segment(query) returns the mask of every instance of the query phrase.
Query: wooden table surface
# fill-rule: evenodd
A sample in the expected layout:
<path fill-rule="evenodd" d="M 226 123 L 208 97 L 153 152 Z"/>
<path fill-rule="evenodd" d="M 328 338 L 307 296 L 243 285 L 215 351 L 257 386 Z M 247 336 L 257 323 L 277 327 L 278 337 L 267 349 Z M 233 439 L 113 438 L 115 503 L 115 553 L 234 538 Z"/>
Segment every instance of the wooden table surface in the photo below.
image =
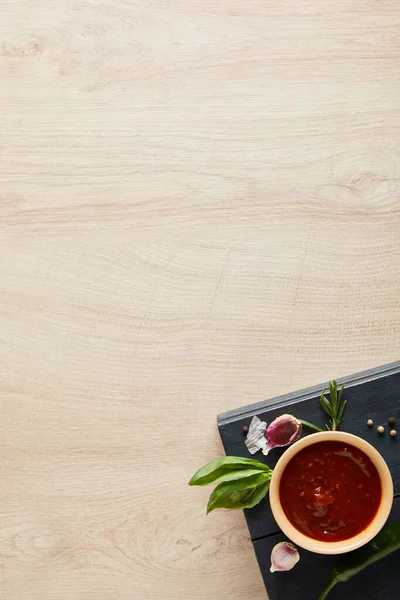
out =
<path fill-rule="evenodd" d="M 203 514 L 209 490 L 188 488 L 187 481 L 196 468 L 223 452 L 214 420 L 219 412 L 400 358 L 400 213 L 399 0 L 287 0 L 89 0 L 0 0 L 0 397 L 1 403 L 0 600 L 264 600 L 265 594 L 241 512 Z"/>

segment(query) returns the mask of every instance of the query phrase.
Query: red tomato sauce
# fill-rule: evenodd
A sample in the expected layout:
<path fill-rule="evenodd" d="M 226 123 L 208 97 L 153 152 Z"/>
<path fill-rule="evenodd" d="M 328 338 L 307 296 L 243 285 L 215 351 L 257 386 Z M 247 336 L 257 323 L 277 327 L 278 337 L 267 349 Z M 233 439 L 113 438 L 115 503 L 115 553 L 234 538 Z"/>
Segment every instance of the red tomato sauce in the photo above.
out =
<path fill-rule="evenodd" d="M 370 459 L 360 450 L 348 444 L 333 441 L 316 443 L 305 448 L 292 458 L 282 474 L 279 491 L 281 504 L 285 515 L 295 528 L 311 538 L 327 542 L 334 542 L 348 539 L 362 532 L 372 521 L 380 506 L 382 494 L 382 488 L 378 471 Z"/>

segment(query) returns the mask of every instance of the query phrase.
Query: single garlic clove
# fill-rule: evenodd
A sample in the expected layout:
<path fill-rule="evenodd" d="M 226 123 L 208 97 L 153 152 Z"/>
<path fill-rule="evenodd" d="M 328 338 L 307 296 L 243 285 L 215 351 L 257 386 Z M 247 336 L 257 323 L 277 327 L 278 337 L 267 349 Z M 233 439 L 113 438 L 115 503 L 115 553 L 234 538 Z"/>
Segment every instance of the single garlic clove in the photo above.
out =
<path fill-rule="evenodd" d="M 266 434 L 267 444 L 265 449 L 263 449 L 263 454 L 267 455 L 270 450 L 276 447 L 282 447 L 287 446 L 298 440 L 300 438 L 302 431 L 302 424 L 294 417 L 288 414 L 284 414 L 273 421 L 267 429 Z"/>
<path fill-rule="evenodd" d="M 299 553 L 296 547 L 292 544 L 288 542 L 281 542 L 276 545 L 273 549 L 271 555 L 271 567 L 270 569 L 271 573 L 278 571 L 288 571 L 292 569 L 297 563 L 300 559 Z"/>
<path fill-rule="evenodd" d="M 262 421 L 256 416 L 254 416 L 250 424 L 248 433 L 245 442 L 245 444 L 251 455 L 260 450 L 265 450 L 267 446 L 266 433 L 267 423 Z"/>

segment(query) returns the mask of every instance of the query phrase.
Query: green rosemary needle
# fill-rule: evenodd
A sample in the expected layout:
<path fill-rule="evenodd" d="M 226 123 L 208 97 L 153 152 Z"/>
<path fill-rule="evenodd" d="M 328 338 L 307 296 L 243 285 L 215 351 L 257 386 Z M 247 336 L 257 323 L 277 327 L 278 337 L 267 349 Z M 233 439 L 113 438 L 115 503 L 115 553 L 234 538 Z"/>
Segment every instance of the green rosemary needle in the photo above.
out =
<path fill-rule="evenodd" d="M 344 385 L 338 390 L 337 381 L 329 382 L 329 399 L 324 395 L 325 389 L 321 392 L 320 402 L 323 409 L 330 418 L 330 423 L 326 426 L 328 430 L 334 431 L 338 429 L 343 416 L 347 401 L 342 399 Z"/>

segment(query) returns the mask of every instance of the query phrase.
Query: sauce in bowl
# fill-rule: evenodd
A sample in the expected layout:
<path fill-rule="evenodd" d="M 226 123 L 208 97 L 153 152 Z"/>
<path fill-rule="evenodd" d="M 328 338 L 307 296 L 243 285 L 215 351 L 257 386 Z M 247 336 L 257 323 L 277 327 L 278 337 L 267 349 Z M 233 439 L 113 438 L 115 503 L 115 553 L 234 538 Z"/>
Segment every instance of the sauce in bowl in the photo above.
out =
<path fill-rule="evenodd" d="M 296 529 L 311 538 L 326 542 L 336 542 L 352 538 L 367 528 L 376 515 L 381 503 L 382 495 L 381 479 L 375 466 L 369 457 L 359 449 L 351 445 L 337 441 L 323 441 L 304 447 L 287 464 L 282 474 L 279 487 L 279 497 L 282 508 L 287 518 Z"/>

